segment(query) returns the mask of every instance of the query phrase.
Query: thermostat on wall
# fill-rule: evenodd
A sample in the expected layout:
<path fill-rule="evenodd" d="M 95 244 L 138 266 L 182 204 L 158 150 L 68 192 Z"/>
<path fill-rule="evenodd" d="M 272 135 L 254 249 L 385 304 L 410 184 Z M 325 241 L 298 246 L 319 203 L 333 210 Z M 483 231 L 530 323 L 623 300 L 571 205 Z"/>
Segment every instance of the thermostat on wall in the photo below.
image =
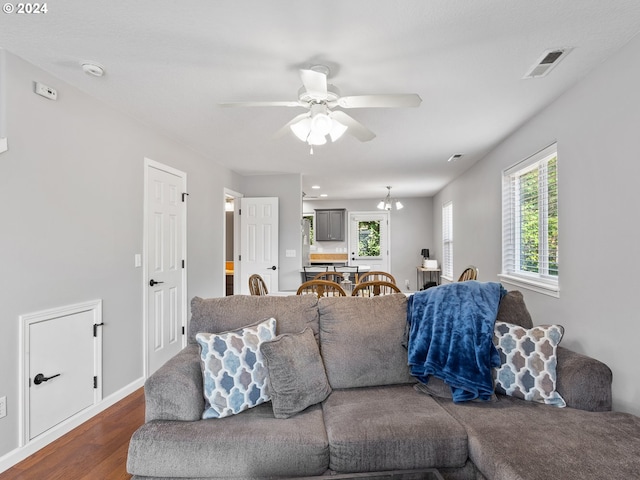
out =
<path fill-rule="evenodd" d="M 35 82 L 35 93 L 36 93 L 46 98 L 53 100 L 57 100 L 57 91 L 51 87 L 49 87 L 39 82 Z"/>

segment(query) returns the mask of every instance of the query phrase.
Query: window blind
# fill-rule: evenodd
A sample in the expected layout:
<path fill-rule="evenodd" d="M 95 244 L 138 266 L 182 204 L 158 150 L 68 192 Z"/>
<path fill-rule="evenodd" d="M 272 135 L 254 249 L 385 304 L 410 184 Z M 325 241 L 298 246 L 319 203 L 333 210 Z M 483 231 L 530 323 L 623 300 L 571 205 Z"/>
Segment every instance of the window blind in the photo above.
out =
<path fill-rule="evenodd" d="M 442 224 L 443 246 L 442 275 L 449 278 L 453 277 L 453 202 L 448 202 L 442 206 Z"/>

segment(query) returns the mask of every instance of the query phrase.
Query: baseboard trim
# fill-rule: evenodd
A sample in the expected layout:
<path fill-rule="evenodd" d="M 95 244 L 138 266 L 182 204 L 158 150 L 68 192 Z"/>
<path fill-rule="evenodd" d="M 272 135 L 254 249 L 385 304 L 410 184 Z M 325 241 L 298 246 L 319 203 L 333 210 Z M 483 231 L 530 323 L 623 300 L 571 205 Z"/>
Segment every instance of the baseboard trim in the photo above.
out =
<path fill-rule="evenodd" d="M 5 471 L 72 430 L 88 420 L 126 397 L 144 385 L 144 378 L 139 378 L 101 401 L 97 404 L 90 407 L 57 425 L 50 430 L 42 434 L 35 439 L 9 452 L 0 458 L 0 473 Z"/>

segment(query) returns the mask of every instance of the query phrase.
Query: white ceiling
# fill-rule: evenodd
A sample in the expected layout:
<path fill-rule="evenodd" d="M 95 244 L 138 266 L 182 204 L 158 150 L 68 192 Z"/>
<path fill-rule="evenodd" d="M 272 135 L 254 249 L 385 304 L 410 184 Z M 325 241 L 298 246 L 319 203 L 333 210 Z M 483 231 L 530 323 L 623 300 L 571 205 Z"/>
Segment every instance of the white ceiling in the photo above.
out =
<path fill-rule="evenodd" d="M 640 0 L 234 0 L 152 0 L 125 1 L 67 0 L 48 3 L 48 13 L 37 15 L 0 14 L 0 46 L 99 99 L 186 144 L 203 155 L 242 174 L 302 173 L 304 191 L 311 195 L 326 193 L 330 199 L 383 197 L 389 184 L 395 197 L 430 196 L 478 160 L 506 136 L 629 41 L 640 29 Z M 377 134 L 375 139 L 364 144 L 347 135 L 337 142 L 316 148 L 312 157 L 307 146 L 291 134 L 274 140 L 273 134 L 303 109 L 281 107 L 247 108 L 220 108 L 218 103 L 257 100 L 295 100 L 301 83 L 297 69 L 323 63 L 331 68 L 330 82 L 340 88 L 342 95 L 381 93 L 418 93 L 424 102 L 418 109 L 353 109 L 348 113 Z M 545 78 L 521 79 L 546 49 L 571 46 L 575 49 Z M 107 74 L 99 79 L 83 73 L 79 65 L 87 60 L 103 64 Z M 465 156 L 450 164 L 447 159 L 456 152 Z M 323 188 L 311 191 L 314 183 Z"/>

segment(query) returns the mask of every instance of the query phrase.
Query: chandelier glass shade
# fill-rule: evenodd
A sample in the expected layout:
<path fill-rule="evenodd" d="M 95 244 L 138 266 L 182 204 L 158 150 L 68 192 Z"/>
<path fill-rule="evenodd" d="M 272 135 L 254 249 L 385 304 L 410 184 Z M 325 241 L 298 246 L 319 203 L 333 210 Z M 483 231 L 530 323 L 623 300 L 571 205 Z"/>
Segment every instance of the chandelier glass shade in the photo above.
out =
<path fill-rule="evenodd" d="M 322 145 L 326 144 L 328 134 L 332 142 L 337 141 L 346 131 L 348 127 L 342 124 L 331 117 L 331 111 L 323 104 L 317 104 L 312 106 L 309 116 L 289 126 L 296 137 L 312 146 L 315 145 Z"/>
<path fill-rule="evenodd" d="M 403 204 L 396 198 L 392 198 L 390 193 L 391 189 L 391 186 L 386 186 L 388 191 L 387 196 L 378 203 L 377 208 L 382 210 L 386 210 L 388 211 L 392 209 L 394 204 L 397 211 L 403 208 Z"/>

